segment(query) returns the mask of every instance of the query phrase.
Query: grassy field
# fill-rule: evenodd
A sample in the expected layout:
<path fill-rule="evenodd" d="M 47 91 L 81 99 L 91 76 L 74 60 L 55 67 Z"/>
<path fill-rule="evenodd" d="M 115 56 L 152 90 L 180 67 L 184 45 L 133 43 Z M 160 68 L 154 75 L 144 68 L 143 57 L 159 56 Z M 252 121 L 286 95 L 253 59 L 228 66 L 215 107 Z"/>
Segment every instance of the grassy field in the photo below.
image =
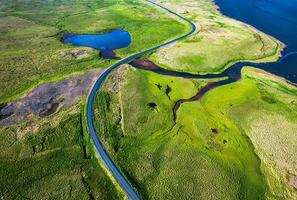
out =
<path fill-rule="evenodd" d="M 129 80 L 122 90 L 118 78 L 119 74 L 117 72 L 112 76 L 107 79 L 106 89 L 98 94 L 98 100 L 95 106 L 95 117 L 100 138 L 104 141 L 108 150 L 115 158 L 116 162 L 125 173 L 128 178 L 142 195 L 147 198 L 155 192 L 148 189 L 151 183 L 146 180 L 147 176 L 153 176 L 156 172 L 151 168 L 151 164 L 158 161 L 151 154 L 159 152 L 159 145 L 153 146 L 153 152 L 143 152 L 142 147 L 149 145 L 155 145 L 148 142 L 155 133 L 161 133 L 166 131 L 170 131 L 173 125 L 172 112 L 172 108 L 176 100 L 181 97 L 188 98 L 196 93 L 196 88 L 206 83 L 203 81 L 185 81 L 181 78 L 177 78 L 165 77 L 140 70 L 134 70 L 130 67 L 125 77 Z M 180 85 L 187 87 L 187 90 L 181 91 L 178 90 Z M 167 86 L 171 87 L 171 92 L 166 96 L 166 90 Z M 154 110 L 148 105 L 151 103 L 157 103 Z M 135 178 L 136 174 L 141 174 L 141 178 Z M 163 141 L 160 141 L 160 145 L 163 145 Z M 145 182 L 140 183 L 140 179 Z"/>
<path fill-rule="evenodd" d="M 95 121 L 98 132 L 104 143 L 106 148 L 129 181 L 145 199 L 296 199 L 295 189 L 289 185 L 288 180 L 296 175 L 296 125 L 297 116 L 295 99 L 297 94 L 297 90 L 289 85 L 285 81 L 259 70 L 244 67 L 242 80 L 210 91 L 199 101 L 183 104 L 178 111 L 176 123 L 173 122 L 172 108 L 177 100 L 191 97 L 210 80 L 194 80 L 170 77 L 126 67 L 125 73 L 114 72 L 107 80 L 103 90 L 97 94 L 95 108 Z M 203 1 L 177 1 L 165 2 L 165 5 L 193 20 L 200 29 L 192 36 L 174 45 L 162 49 L 148 57 L 162 66 L 174 70 L 204 73 L 221 71 L 231 63 L 243 59 L 252 60 L 256 62 L 274 60 L 278 57 L 280 45 L 277 41 L 250 27 L 222 16 L 215 10 L 211 1 Z"/>
<path fill-rule="evenodd" d="M 80 106 L 76 106 L 67 110 L 60 114 L 33 126 L 26 126 L 25 124 L 13 127 L 1 127 L 0 175 L 1 176 L 0 189 L 0 198 L 3 199 L 102 199 L 110 199 L 111 196 L 114 199 L 122 198 L 122 194 L 118 192 L 113 184 L 100 167 L 93 156 L 93 151 L 87 133 L 83 131 L 82 117 L 80 113 Z"/>
<path fill-rule="evenodd" d="M 0 1 L 0 54 L 1 58 L 0 65 L 1 71 L 0 80 L 0 102 L 7 102 L 22 95 L 41 83 L 60 80 L 75 73 L 82 73 L 90 69 L 109 66 L 113 61 L 99 59 L 97 51 L 87 48 L 79 48 L 63 44 L 59 40 L 59 35 L 64 32 L 77 33 L 100 33 L 115 29 L 123 29 L 129 31 L 132 37 L 132 44 L 127 48 L 116 51 L 118 56 L 123 57 L 135 52 L 148 48 L 182 34 L 187 31 L 188 27 L 163 11 L 141 1 L 122 0 L 100 1 L 90 1 L 84 2 L 72 0 L 60 1 L 53 0 L 49 1 L 36 1 L 26 0 L 25 2 L 13 1 Z M 21 199 L 25 198 L 38 199 L 55 199 L 59 198 L 72 199 L 112 199 L 124 198 L 109 178 L 93 156 L 88 137 L 83 131 L 82 123 L 83 119 L 78 110 L 74 111 L 62 112 L 44 120 L 34 121 L 32 125 L 24 123 L 17 126 L 7 127 L 1 127 L 1 160 L 0 165 L 1 171 L 0 198 L 9 199 Z M 70 56 L 77 51 L 83 51 L 83 56 Z"/>
<path fill-rule="evenodd" d="M 174 123 L 172 109 L 177 100 L 190 98 L 211 80 L 194 80 L 160 75 L 126 66 L 122 66 L 108 77 L 102 90 L 96 95 L 95 110 L 95 123 L 98 133 L 110 155 L 129 181 L 144 199 L 292 199 L 297 198 L 295 189 L 288 184 L 288 180 L 297 174 L 296 142 L 297 104 L 296 100 L 297 90 L 280 79 L 262 71 L 244 67 L 242 80 L 210 91 L 200 101 L 183 104 L 178 111 L 176 123 Z M 82 57 L 67 56 L 80 48 L 60 43 L 57 36 L 62 32 L 81 33 L 100 33 L 113 29 L 124 29 L 129 31 L 132 36 L 132 46 L 117 51 L 117 55 L 121 57 L 155 45 L 184 33 L 189 28 L 160 10 L 140 1 L 127 0 L 95 1 L 27 1 L 23 2 L 6 0 L 0 3 L 0 51 L 1 61 L 0 102 L 8 101 L 19 96 L 42 82 L 58 80 L 75 73 L 80 73 L 93 68 L 109 66 L 113 61 L 98 59 L 98 52 L 84 47 Z M 77 105 L 30 125 L 25 123 L 10 127 L 1 127 L 0 141 L 1 145 L 0 158 L 0 199 L 60 199 L 122 199 L 123 195 L 99 165 L 95 158 L 84 126 L 81 105 Z M 280 45 L 277 41 L 245 25 L 222 16 L 214 8 L 210 0 L 201 1 L 175 1 L 165 2 L 166 6 L 186 16 L 197 24 L 198 30 L 194 35 L 155 53 L 148 57 L 166 68 L 197 73 L 218 72 L 222 70 L 232 62 L 243 59 L 260 61 L 277 59 Z"/>
<path fill-rule="evenodd" d="M 20 96 L 30 88 L 32 88 L 41 83 L 60 79 L 71 74 L 99 67 L 106 67 L 111 64 L 110 61 L 98 59 L 98 52 L 90 50 L 85 51 L 85 55 L 81 58 L 73 58 L 65 57 L 65 52 L 69 52 L 77 50 L 75 47 L 62 44 L 58 38 L 59 33 L 65 32 L 76 33 L 101 33 L 113 29 L 124 29 L 130 32 L 132 37 L 132 42 L 131 47 L 117 51 L 118 55 L 122 57 L 137 51 L 151 47 L 163 41 L 181 34 L 187 29 L 185 25 L 176 21 L 162 11 L 140 1 L 120 0 L 122 1 L 90 1 L 86 2 L 74 1 L 52 1 L 43 2 L 29 1 L 22 3 L 16 1 L 5 1 L 0 3 L 0 54 L 1 58 L 0 65 L 1 71 L 0 80 L 0 102 L 4 102 Z"/>
<path fill-rule="evenodd" d="M 191 36 L 173 45 L 163 49 L 154 54 L 151 58 L 166 68 L 182 71 L 197 73 L 217 73 L 225 69 L 236 61 L 243 60 L 252 60 L 258 62 L 262 61 L 275 60 L 279 54 L 280 44 L 274 39 L 264 34 L 257 30 L 242 23 L 223 16 L 214 8 L 213 0 L 202 0 L 200 1 L 169 1 L 163 4 L 175 11 L 182 14 L 192 20 L 197 25 L 197 32 Z"/>
<path fill-rule="evenodd" d="M 97 99 L 95 119 L 99 135 L 103 140 L 109 152 L 129 180 L 144 198 L 153 199 L 268 199 L 290 199 L 295 198 L 294 188 L 288 185 L 288 178 L 296 173 L 295 142 L 297 138 L 295 132 L 297 116 L 295 98 L 297 94 L 297 90 L 277 78 L 261 71 L 249 68 L 244 70 L 243 80 L 238 82 L 215 89 L 204 96 L 200 101 L 183 104 L 177 114 L 177 124 L 173 124 L 172 108 L 176 100 L 193 96 L 199 88 L 205 84 L 206 80 L 190 80 L 168 77 L 140 70 L 135 70 L 128 68 L 124 74 L 126 80 L 116 83 L 116 75 L 109 77 L 104 90 L 98 94 Z M 171 88 L 170 99 L 166 94 L 167 85 Z M 152 109 L 148 103 L 155 103 L 156 107 Z"/>
<path fill-rule="evenodd" d="M 229 86 L 225 86 L 209 93 L 201 102 L 205 110 L 212 116 L 216 116 L 220 122 L 225 118 L 229 118 L 228 120 L 233 122 L 243 132 L 248 136 L 255 148 L 255 151 L 261 160 L 261 169 L 269 186 L 266 192 L 267 199 L 292 199 L 296 198 L 296 193 L 292 187 L 288 185 L 288 181 L 289 177 L 297 173 L 295 152 L 297 147 L 296 144 L 297 139 L 296 134 L 296 128 L 297 116 L 295 99 L 297 94 L 296 88 L 287 84 L 283 81 L 259 70 L 244 69 L 244 80 Z M 224 95 L 224 99 L 217 99 L 219 95 Z"/>

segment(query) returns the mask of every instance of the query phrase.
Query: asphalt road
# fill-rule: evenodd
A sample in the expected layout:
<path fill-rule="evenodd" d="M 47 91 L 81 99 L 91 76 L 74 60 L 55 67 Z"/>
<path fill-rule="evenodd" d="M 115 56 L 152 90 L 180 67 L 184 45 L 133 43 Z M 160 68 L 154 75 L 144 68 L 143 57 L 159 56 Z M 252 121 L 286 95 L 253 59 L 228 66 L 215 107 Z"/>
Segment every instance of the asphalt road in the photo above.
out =
<path fill-rule="evenodd" d="M 93 119 L 92 114 L 93 116 L 95 94 L 100 88 L 104 80 L 109 73 L 114 69 L 118 67 L 123 64 L 128 63 L 146 53 L 151 52 L 159 48 L 175 42 L 192 34 L 196 29 L 195 25 L 190 21 L 178 14 L 161 5 L 149 0 L 145 0 L 152 4 L 165 10 L 171 14 L 176 16 L 185 21 L 191 26 L 191 31 L 181 36 L 154 47 L 140 52 L 129 56 L 117 62 L 106 69 L 98 78 L 91 89 L 87 99 L 87 108 L 86 112 L 87 128 L 93 143 L 96 155 L 99 157 L 106 168 L 112 175 L 126 194 L 129 199 L 136 200 L 141 199 L 137 193 L 134 189 L 125 178 L 118 168 L 116 166 L 104 148 L 101 142 L 96 133 L 94 126 Z"/>

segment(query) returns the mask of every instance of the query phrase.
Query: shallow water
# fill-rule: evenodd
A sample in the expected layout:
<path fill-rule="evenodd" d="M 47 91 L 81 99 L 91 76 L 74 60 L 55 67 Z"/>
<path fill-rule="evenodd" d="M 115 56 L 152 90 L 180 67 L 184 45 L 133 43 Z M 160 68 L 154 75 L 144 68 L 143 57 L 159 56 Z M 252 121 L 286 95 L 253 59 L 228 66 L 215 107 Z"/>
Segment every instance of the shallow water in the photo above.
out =
<path fill-rule="evenodd" d="M 107 33 L 101 34 L 64 34 L 62 39 L 64 43 L 73 45 L 78 46 L 90 47 L 101 51 L 104 58 L 109 58 L 115 54 L 111 53 L 114 50 L 127 47 L 130 45 L 131 41 L 131 37 L 129 33 L 129 32 L 122 30 L 114 30 L 112 31 Z"/>

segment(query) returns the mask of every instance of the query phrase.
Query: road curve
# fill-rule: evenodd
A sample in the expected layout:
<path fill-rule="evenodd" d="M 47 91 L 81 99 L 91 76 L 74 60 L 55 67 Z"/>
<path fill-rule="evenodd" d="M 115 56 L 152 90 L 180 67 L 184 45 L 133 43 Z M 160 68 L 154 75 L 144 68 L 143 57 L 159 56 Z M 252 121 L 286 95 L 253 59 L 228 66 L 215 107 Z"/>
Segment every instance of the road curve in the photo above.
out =
<path fill-rule="evenodd" d="M 117 62 L 106 69 L 98 78 L 92 87 L 88 95 L 87 99 L 86 116 L 87 124 L 87 128 L 93 143 L 95 150 L 96 155 L 98 156 L 106 168 L 113 176 L 123 190 L 125 192 L 129 199 L 136 200 L 141 199 L 137 193 L 125 178 L 118 168 L 116 166 L 104 148 L 101 141 L 98 137 L 94 126 L 93 119 L 92 115 L 93 115 L 95 95 L 97 91 L 98 91 L 107 75 L 114 69 L 118 67 L 123 64 L 128 63 L 140 56 L 149 52 L 151 52 L 159 48 L 175 42 L 190 35 L 196 30 L 196 26 L 190 21 L 178 14 L 161 5 L 149 0 L 145 0 L 148 2 L 167 11 L 167 12 L 178 17 L 189 24 L 191 26 L 191 30 L 187 33 L 183 35 L 159 45 L 129 56 Z"/>

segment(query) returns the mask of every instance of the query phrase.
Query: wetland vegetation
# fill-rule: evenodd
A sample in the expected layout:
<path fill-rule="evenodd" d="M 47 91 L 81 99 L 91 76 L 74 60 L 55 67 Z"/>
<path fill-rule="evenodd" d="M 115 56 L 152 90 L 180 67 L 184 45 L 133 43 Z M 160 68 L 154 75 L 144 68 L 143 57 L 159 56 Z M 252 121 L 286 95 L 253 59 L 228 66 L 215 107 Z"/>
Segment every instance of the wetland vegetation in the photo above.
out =
<path fill-rule="evenodd" d="M 296 199 L 297 163 L 297 133 L 297 88 L 285 80 L 259 69 L 243 66 L 241 75 L 235 82 L 204 92 L 204 88 L 220 81 L 226 81 L 226 77 L 181 77 L 156 71 L 156 65 L 168 70 L 195 74 L 220 73 L 232 64 L 240 60 L 251 60 L 255 62 L 275 61 L 280 55 L 281 42 L 247 25 L 221 15 L 211 0 L 189 1 L 164 1 L 165 6 L 193 21 L 198 28 L 193 35 L 174 44 L 156 51 L 116 69 L 107 77 L 102 88 L 97 92 L 94 107 L 94 121 L 99 138 L 119 169 L 143 199 Z M 101 34 L 116 30 L 128 31 L 132 40 L 129 47 L 115 50 L 115 55 L 121 58 L 159 44 L 187 32 L 189 27 L 174 17 L 155 7 L 141 1 L 127 0 L 89 1 L 85 2 L 73 0 L 59 1 L 29 1 L 23 2 L 6 0 L 0 3 L 0 69 L 0 111 L 8 107 L 29 108 L 18 123 L 0 127 L 0 177 L 0 198 L 9 199 L 57 199 L 61 198 L 78 199 L 125 199 L 120 188 L 96 157 L 85 125 L 85 95 L 95 76 L 116 61 L 99 58 L 98 52 L 90 48 L 62 44 L 59 40 L 64 33 L 85 34 Z M 1 120 L 14 115 L 8 112 L 0 116 Z M 36 113 L 32 111 L 32 107 L 38 107 Z M 89 71 L 95 68 L 103 68 L 96 71 Z"/>
<path fill-rule="evenodd" d="M 108 199 L 111 195 L 114 199 L 122 198 L 122 194 L 106 173 L 99 165 L 91 149 L 86 159 L 86 145 L 90 143 L 88 136 L 82 134 L 82 123 L 83 119 L 80 114 L 81 110 L 74 113 L 68 112 L 71 107 L 80 105 L 85 99 L 85 89 L 80 93 L 78 88 L 85 84 L 89 84 L 82 75 L 82 80 L 70 81 L 69 88 L 67 81 L 61 80 L 78 73 L 84 73 L 90 69 L 107 67 L 115 61 L 100 59 L 97 51 L 87 48 L 80 48 L 64 44 L 59 41 L 60 35 L 66 32 L 71 33 L 102 33 L 116 29 L 128 30 L 134 42 L 128 48 L 115 51 L 118 56 L 123 57 L 132 53 L 151 47 L 186 31 L 186 26 L 167 15 L 143 2 L 137 1 L 88 1 L 87 3 L 79 1 L 29 1 L 23 3 L 16 1 L 1 1 L 0 6 L 0 31 L 1 61 L 0 102 L 5 104 L 1 104 L 1 110 L 7 106 L 11 106 L 10 101 L 25 96 L 27 104 L 19 103 L 15 105 L 17 109 L 24 107 L 30 109 L 32 105 L 40 106 L 36 99 L 31 99 L 46 92 L 42 97 L 44 102 L 50 102 L 53 94 L 63 104 L 71 103 L 65 107 L 61 108 L 54 115 L 37 117 L 34 113 L 20 113 L 25 116 L 17 125 L 1 126 L 1 176 L 0 197 L 7 199 L 38 198 L 50 199 L 62 197 L 76 199 Z M 44 83 L 51 89 L 40 92 L 35 92 L 34 88 Z M 62 96 L 72 91 L 82 98 Z M 57 84 L 58 90 L 65 89 L 64 94 L 56 93 L 56 89 L 50 87 Z M 24 95 L 31 90 L 31 95 Z M 153 27 L 160 27 L 156 31 Z M 58 83 L 45 83 L 53 81 Z"/>
<path fill-rule="evenodd" d="M 282 79 L 261 70 L 252 68 L 243 68 L 241 80 L 213 89 L 196 101 L 182 104 L 176 114 L 176 120 L 172 111 L 177 100 L 192 98 L 203 86 L 219 80 L 209 79 L 186 79 L 169 74 L 161 73 L 148 61 L 141 60 L 131 64 L 136 66 L 142 63 L 148 71 L 140 70 L 125 66 L 124 80 L 117 81 L 116 75 L 109 76 L 103 89 L 98 93 L 95 108 L 95 119 L 99 136 L 110 154 L 131 184 L 139 191 L 143 198 L 154 199 L 290 199 L 296 198 L 295 189 L 289 181 L 296 176 L 295 157 L 296 145 L 292 141 L 296 141 L 296 101 L 297 89 Z M 255 62 L 274 61 L 279 57 L 280 42 L 248 26 L 222 16 L 213 7 L 212 1 L 171 2 L 164 2 L 166 6 L 195 20 L 202 29 L 189 38 L 146 56 L 160 66 L 175 71 L 184 71 L 194 73 L 219 72 L 237 60 L 254 60 Z M 170 87 L 170 99 L 166 94 L 166 86 Z M 111 83 L 118 85 L 116 91 L 110 88 Z"/>
<path fill-rule="evenodd" d="M 45 121 L 41 121 L 37 124 L 31 125 L 22 124 L 17 126 L 1 127 L 0 173 L 1 178 L 0 189 L 0 195 L 2 199 L 58 199 L 62 197 L 72 199 L 109 199 L 110 195 L 119 198 L 122 196 L 117 190 L 113 183 L 98 164 L 93 154 L 93 149 L 83 123 L 83 118 L 79 104 Z"/>

